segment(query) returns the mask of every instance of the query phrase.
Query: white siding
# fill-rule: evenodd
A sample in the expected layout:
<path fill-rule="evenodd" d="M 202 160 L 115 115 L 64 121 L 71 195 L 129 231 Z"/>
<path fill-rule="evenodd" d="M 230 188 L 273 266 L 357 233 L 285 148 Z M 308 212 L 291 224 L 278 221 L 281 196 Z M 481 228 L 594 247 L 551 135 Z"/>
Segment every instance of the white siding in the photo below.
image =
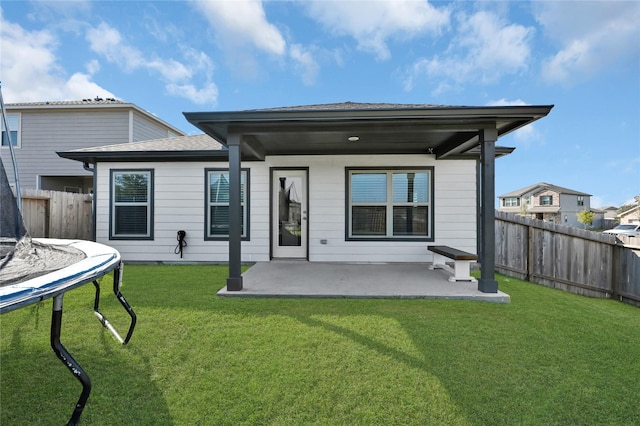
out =
<path fill-rule="evenodd" d="M 242 242 L 242 260 L 246 262 L 269 261 L 269 167 L 309 167 L 309 256 L 311 261 L 391 262 L 426 262 L 432 259 L 426 248 L 428 244 L 444 244 L 476 253 L 476 162 L 472 160 L 435 160 L 433 156 L 398 155 L 394 156 L 296 156 L 268 157 L 265 162 L 247 162 L 242 166 L 250 169 L 250 240 Z M 98 168 L 97 211 L 97 240 L 119 250 L 125 261 L 200 262 L 227 262 L 228 241 L 204 241 L 205 197 L 205 167 L 227 167 L 227 163 L 155 163 L 141 162 L 137 163 L 100 163 Z M 433 243 L 405 241 L 345 241 L 345 167 L 416 167 L 433 165 L 435 186 L 434 203 L 435 239 Z M 127 168 L 154 169 L 155 188 L 154 211 L 154 241 L 133 241 L 109 240 L 109 168 L 118 169 Z M 173 252 L 177 243 L 176 234 L 178 230 L 186 230 L 187 245 L 182 259 Z"/>

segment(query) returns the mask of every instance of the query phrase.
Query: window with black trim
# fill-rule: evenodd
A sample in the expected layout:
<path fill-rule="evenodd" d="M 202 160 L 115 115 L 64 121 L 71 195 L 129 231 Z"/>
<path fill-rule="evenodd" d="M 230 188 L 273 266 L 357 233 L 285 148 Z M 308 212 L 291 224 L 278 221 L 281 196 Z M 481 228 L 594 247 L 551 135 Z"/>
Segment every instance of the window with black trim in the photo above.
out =
<path fill-rule="evenodd" d="M 517 197 L 505 197 L 503 200 L 503 207 L 516 207 L 520 205 L 520 199 Z"/>
<path fill-rule="evenodd" d="M 584 206 L 584 196 L 577 196 L 577 205 L 580 206 Z"/>
<path fill-rule="evenodd" d="M 540 205 L 544 206 L 547 205 L 553 205 L 553 196 L 551 195 L 543 195 L 539 197 Z"/>
<path fill-rule="evenodd" d="M 0 120 L 2 133 L 1 134 L 1 141 L 0 146 L 5 147 L 9 147 L 9 137 L 11 138 L 12 146 L 15 148 L 19 148 L 21 144 L 20 143 L 20 114 L 7 114 L 6 116 L 9 128 L 9 132 L 7 133 L 5 125 L 4 120 Z"/>
<path fill-rule="evenodd" d="M 347 239 L 354 240 L 388 239 L 395 240 L 423 240 L 428 241 L 433 239 L 433 168 L 383 169 L 353 169 L 347 169 Z"/>
<path fill-rule="evenodd" d="M 153 239 L 153 170 L 145 170 L 133 169 L 131 170 L 111 170 L 110 183 L 111 181 L 110 208 L 110 239 Z"/>
<path fill-rule="evenodd" d="M 206 221 L 205 222 L 205 239 L 210 240 L 228 240 L 229 236 L 229 217 L 230 213 L 229 198 L 229 169 L 205 169 L 205 176 L 206 181 L 205 186 L 206 193 L 205 210 Z M 249 200 L 247 188 L 249 187 L 249 169 L 241 169 L 241 235 L 244 240 L 249 238 L 248 214 L 249 204 Z"/>

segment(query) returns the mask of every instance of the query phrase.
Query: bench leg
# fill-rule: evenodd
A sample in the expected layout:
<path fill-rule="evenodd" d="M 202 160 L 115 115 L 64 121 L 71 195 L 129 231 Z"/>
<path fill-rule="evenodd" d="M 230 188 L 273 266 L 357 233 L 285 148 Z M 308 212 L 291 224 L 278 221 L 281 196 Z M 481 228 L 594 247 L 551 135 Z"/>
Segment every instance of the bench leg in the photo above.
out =
<path fill-rule="evenodd" d="M 433 253 L 433 258 L 432 263 L 428 268 L 429 270 L 442 269 L 448 269 L 448 267 L 446 263 L 447 258 L 436 253 Z"/>
<path fill-rule="evenodd" d="M 476 282 L 477 280 L 470 275 L 470 267 L 471 261 L 458 260 L 454 262 L 454 275 L 448 279 L 452 282 L 459 281 L 467 281 Z"/>

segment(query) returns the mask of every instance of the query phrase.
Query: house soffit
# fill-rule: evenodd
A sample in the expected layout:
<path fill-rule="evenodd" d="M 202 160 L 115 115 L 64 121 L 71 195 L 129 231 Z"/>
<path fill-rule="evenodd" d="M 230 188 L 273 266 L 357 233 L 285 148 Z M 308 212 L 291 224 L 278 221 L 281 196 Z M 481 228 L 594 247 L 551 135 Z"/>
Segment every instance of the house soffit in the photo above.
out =
<path fill-rule="evenodd" d="M 520 107 L 486 107 L 474 108 L 466 107 L 390 108 L 385 103 L 386 109 L 338 109 L 322 110 L 286 109 L 241 111 L 235 112 L 183 113 L 188 121 L 225 145 L 230 134 L 240 135 L 248 148 L 243 150 L 243 155 L 320 155 L 335 154 L 342 155 L 399 154 L 434 154 L 439 158 L 463 158 L 476 157 L 480 131 L 487 128 L 496 128 L 499 137 L 546 115 L 552 107 L 530 107 L 525 110 Z M 358 137 L 357 141 L 348 141 L 353 137 Z"/>

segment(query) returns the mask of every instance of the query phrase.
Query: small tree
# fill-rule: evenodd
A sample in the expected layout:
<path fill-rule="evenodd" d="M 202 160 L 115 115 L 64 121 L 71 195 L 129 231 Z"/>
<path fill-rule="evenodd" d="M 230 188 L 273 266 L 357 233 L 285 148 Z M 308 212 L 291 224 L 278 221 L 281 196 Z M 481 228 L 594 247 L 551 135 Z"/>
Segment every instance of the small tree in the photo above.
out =
<path fill-rule="evenodd" d="M 586 229 L 587 225 L 591 223 L 592 223 L 593 219 L 594 219 L 595 215 L 593 212 L 585 210 L 582 211 L 578 213 L 577 212 L 578 221 L 583 224 L 585 229 Z"/>

